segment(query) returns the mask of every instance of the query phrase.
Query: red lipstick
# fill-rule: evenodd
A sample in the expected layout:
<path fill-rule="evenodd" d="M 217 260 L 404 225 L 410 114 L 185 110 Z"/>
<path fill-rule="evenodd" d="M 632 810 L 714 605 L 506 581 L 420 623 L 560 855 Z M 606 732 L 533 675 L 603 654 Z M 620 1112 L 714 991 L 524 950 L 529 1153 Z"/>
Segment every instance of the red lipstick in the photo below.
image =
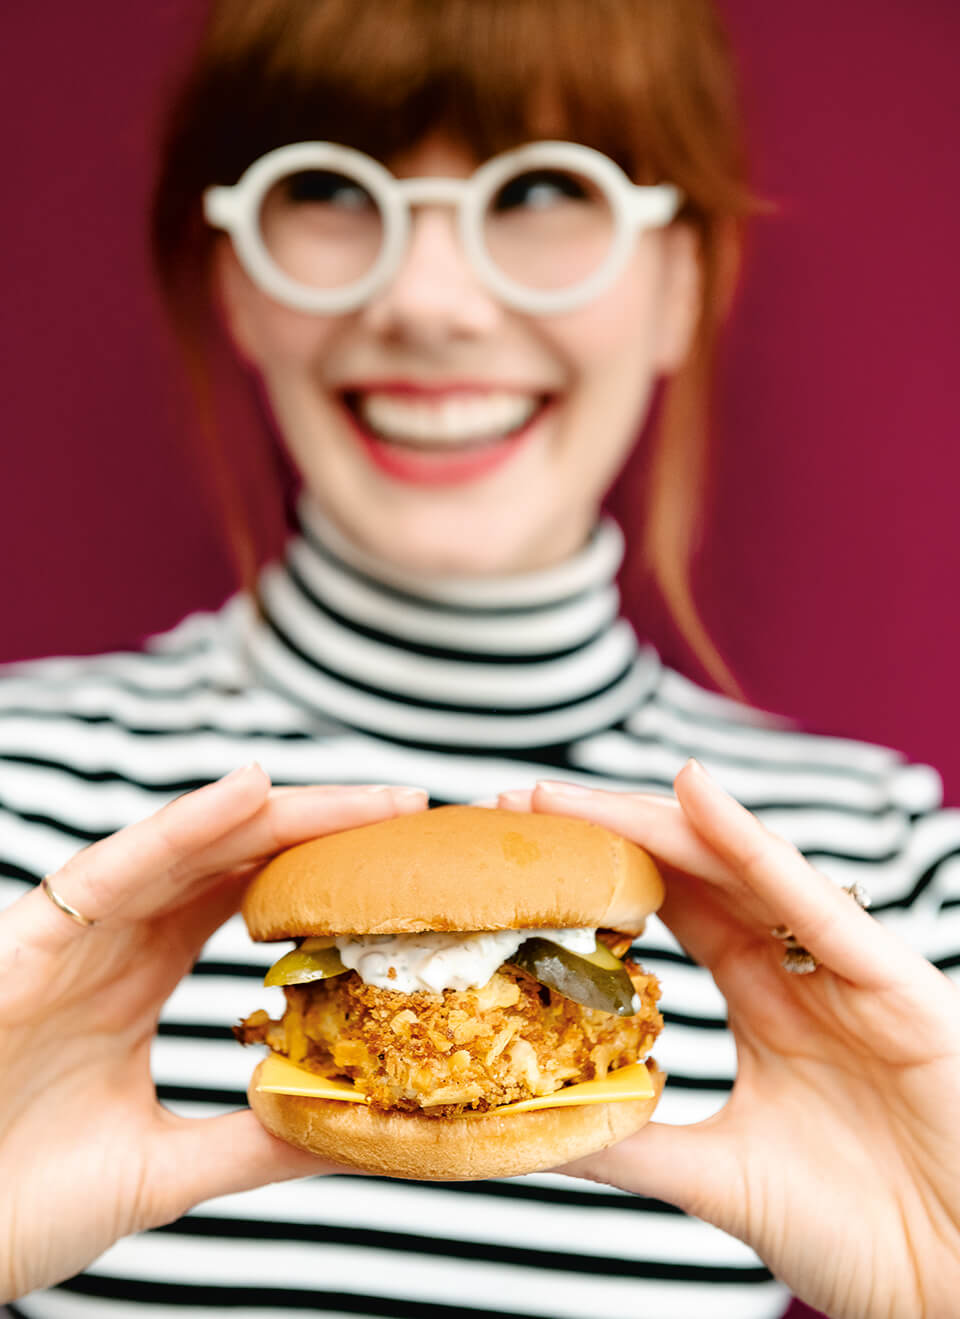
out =
<path fill-rule="evenodd" d="M 522 426 L 504 437 L 460 448 L 422 448 L 387 440 L 369 430 L 364 423 L 354 400 L 357 394 L 369 392 L 388 393 L 410 397 L 438 398 L 458 394 L 476 394 L 484 392 L 513 392 L 509 386 L 450 383 L 432 385 L 406 381 L 378 382 L 374 385 L 366 382 L 361 389 L 341 391 L 343 409 L 366 457 L 378 471 L 401 483 L 429 487 L 463 484 L 486 477 L 506 464 L 524 444 L 547 411 L 551 401 L 546 397 Z M 516 387 L 515 392 L 529 394 L 529 390 Z"/>

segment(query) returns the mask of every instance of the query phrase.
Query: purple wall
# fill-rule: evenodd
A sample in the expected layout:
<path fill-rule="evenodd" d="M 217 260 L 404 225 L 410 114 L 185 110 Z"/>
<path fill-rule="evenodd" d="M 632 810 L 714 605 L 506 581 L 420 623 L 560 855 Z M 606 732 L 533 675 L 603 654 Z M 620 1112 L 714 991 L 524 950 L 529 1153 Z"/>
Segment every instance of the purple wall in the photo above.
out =
<path fill-rule="evenodd" d="M 716 504 L 697 573 L 704 614 L 755 702 L 795 714 L 811 727 L 884 741 L 939 765 L 955 800 L 960 790 L 960 746 L 953 706 L 960 637 L 954 598 L 959 556 L 953 522 L 958 471 L 954 308 L 960 301 L 954 234 L 960 193 L 955 52 L 960 46 L 960 8 L 934 0 L 904 6 L 888 0 L 814 0 L 801 7 L 724 0 L 741 51 L 759 185 L 781 210 L 755 227 L 747 276 L 726 354 Z M 110 647 L 170 623 L 191 606 L 218 601 L 229 585 L 228 571 L 184 434 L 188 412 L 147 282 L 141 233 L 156 107 L 198 13 L 196 0 L 157 0 L 146 6 L 103 0 L 94 26 L 88 9 L 61 2 L 53 6 L 15 6 L 5 20 L 5 64 L 0 90 L 7 200 L 0 213 L 5 268 L 0 323 L 0 388 L 5 452 L 0 550 L 5 566 L 0 658 Z M 684 654 L 654 609 L 640 623 L 681 664 Z"/>
<path fill-rule="evenodd" d="M 960 7 L 937 0 L 902 5 L 889 0 L 816 0 L 802 6 L 725 0 L 742 56 L 760 185 L 781 204 L 780 215 L 756 226 L 750 268 L 732 340 L 722 404 L 722 453 L 716 515 L 699 576 L 710 619 L 757 702 L 801 715 L 811 726 L 887 742 L 940 767 L 953 802 L 960 798 L 960 721 L 957 710 L 960 617 L 956 605 L 960 560 L 956 494 L 960 467 L 956 307 L 960 304 L 957 211 L 960 200 L 960 99 L 955 56 L 960 47 Z"/>
<path fill-rule="evenodd" d="M 960 46 L 960 7 L 937 0 L 810 0 L 802 6 L 724 0 L 741 53 L 760 189 L 780 203 L 779 216 L 759 222 L 726 359 L 715 510 L 697 573 L 704 613 L 725 653 L 757 703 L 798 715 L 811 727 L 885 741 L 939 765 L 955 801 L 960 795 L 955 679 L 960 651 L 956 493 L 960 471 L 955 313 L 960 296 L 955 234 L 960 203 L 956 53 Z M 5 263 L 0 322 L 0 396 L 4 439 L 0 554 L 4 565 L 0 659 L 112 647 L 169 624 L 190 607 L 217 602 L 229 587 L 228 570 L 184 435 L 187 410 L 146 279 L 142 229 L 156 107 L 199 10 L 195 0 L 101 0 L 95 11 L 60 0 L 55 5 L 13 5 L 5 16 L 0 121 L 7 129 L 0 231 Z M 674 661 L 684 655 L 655 610 L 647 629 Z"/>

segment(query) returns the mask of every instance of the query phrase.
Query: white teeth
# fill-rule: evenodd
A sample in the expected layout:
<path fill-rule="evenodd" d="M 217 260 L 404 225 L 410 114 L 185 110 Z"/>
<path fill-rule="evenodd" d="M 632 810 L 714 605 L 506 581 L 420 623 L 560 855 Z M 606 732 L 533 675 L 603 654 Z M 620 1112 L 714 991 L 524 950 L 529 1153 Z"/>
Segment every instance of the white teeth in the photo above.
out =
<path fill-rule="evenodd" d="M 463 447 L 500 439 L 524 425 L 539 407 L 538 396 L 507 393 L 459 394 L 436 399 L 402 397 L 397 395 L 371 392 L 357 395 L 357 412 L 366 427 L 379 436 L 392 442 L 430 448 Z"/>

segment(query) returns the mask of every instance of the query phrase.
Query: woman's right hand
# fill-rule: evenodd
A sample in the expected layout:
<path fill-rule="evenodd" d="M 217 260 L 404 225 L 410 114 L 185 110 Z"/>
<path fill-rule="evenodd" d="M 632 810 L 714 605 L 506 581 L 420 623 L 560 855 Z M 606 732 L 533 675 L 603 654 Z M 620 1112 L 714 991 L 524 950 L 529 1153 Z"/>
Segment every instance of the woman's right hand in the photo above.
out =
<path fill-rule="evenodd" d="M 960 993 L 946 976 L 781 838 L 732 798 L 693 761 L 675 779 L 675 796 L 611 792 L 554 782 L 500 797 L 500 805 L 573 816 L 602 825 L 648 849 L 664 872 L 667 894 L 658 914 L 690 957 L 710 973 L 724 999 L 737 1057 L 737 1076 L 723 1110 L 692 1126 L 653 1122 L 626 1139 L 562 1169 L 675 1205 L 747 1243 L 796 1296 L 837 1319 L 942 1319 L 959 1314 L 960 1250 Z M 785 938 L 802 946 L 816 974 L 789 974 L 784 964 Z"/>
<path fill-rule="evenodd" d="M 81 851 L 49 880 L 58 895 L 98 924 L 85 928 L 61 911 L 37 888 L 0 914 L 0 1177 L 0 1302 L 59 1281 L 85 1267 L 121 1236 L 171 1221 L 202 1200 L 280 1180 L 328 1171 L 331 1167 L 267 1134 L 248 1109 L 198 1121 L 175 1116 L 159 1104 L 148 1066 L 159 1010 L 216 928 L 238 909 L 246 876 L 267 857 L 302 840 L 423 808 L 427 795 L 404 788 L 329 787 L 273 789 L 259 766 L 249 766 L 169 804 L 153 816 Z"/>

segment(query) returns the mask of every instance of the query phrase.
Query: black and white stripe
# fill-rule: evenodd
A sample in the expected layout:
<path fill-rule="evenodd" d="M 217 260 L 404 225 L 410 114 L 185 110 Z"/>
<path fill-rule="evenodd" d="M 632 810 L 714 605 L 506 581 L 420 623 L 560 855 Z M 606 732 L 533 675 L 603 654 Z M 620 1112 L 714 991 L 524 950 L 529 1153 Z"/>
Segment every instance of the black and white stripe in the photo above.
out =
<path fill-rule="evenodd" d="M 392 782 L 424 785 L 436 802 L 477 800 L 557 773 L 584 784 L 668 791 L 674 774 L 691 754 L 836 880 L 866 884 L 883 919 L 960 980 L 960 818 L 940 809 L 937 776 L 881 747 L 817 737 L 702 690 L 666 668 L 619 618 L 615 579 L 622 548 L 619 530 L 604 522 L 582 554 L 557 568 L 500 582 L 435 581 L 429 588 L 358 554 L 308 506 L 286 562 L 264 572 L 259 610 L 239 596 L 217 613 L 193 616 L 139 653 L 13 665 L 0 685 L 0 906 L 5 906 L 80 847 L 154 810 L 175 795 L 257 758 L 277 782 Z M 743 1245 L 665 1205 L 549 1175 L 489 1183 L 441 1186 L 343 1178 L 287 1183 L 210 1202 L 168 1228 L 118 1243 L 78 1279 L 20 1301 L 16 1313 L 40 1319 L 166 1319 L 174 1314 L 270 1319 L 291 1313 L 436 1319 L 593 1319 L 601 1313 L 642 1313 L 654 1319 L 772 1319 L 784 1309 L 785 1292 Z M 279 1010 L 281 991 L 264 989 L 261 976 L 278 949 L 252 944 L 237 917 L 218 931 L 164 1008 L 152 1059 L 159 1095 L 173 1110 L 205 1116 L 241 1104 L 251 1062 L 230 1035 L 230 1023 L 260 1006 Z M 677 1124 L 706 1118 L 725 1103 L 736 1065 L 724 1004 L 710 977 L 688 960 L 664 925 L 653 919 L 643 940 L 643 962 L 661 978 L 667 1028 L 656 1050 L 671 1079 L 657 1117 Z"/>
<path fill-rule="evenodd" d="M 488 751 L 558 745 L 625 718 L 649 693 L 656 667 L 652 654 L 639 654 L 630 626 L 618 618 L 614 578 L 622 553 L 622 536 L 612 521 L 601 524 L 587 548 L 569 564 L 497 582 L 448 579 L 432 582 L 428 591 L 395 569 L 376 563 L 346 544 L 312 507 L 304 505 L 304 536 L 293 545 L 285 563 L 264 573 L 259 610 L 250 609 L 241 624 L 247 652 L 260 679 L 306 705 L 374 735 L 419 745 Z"/>

